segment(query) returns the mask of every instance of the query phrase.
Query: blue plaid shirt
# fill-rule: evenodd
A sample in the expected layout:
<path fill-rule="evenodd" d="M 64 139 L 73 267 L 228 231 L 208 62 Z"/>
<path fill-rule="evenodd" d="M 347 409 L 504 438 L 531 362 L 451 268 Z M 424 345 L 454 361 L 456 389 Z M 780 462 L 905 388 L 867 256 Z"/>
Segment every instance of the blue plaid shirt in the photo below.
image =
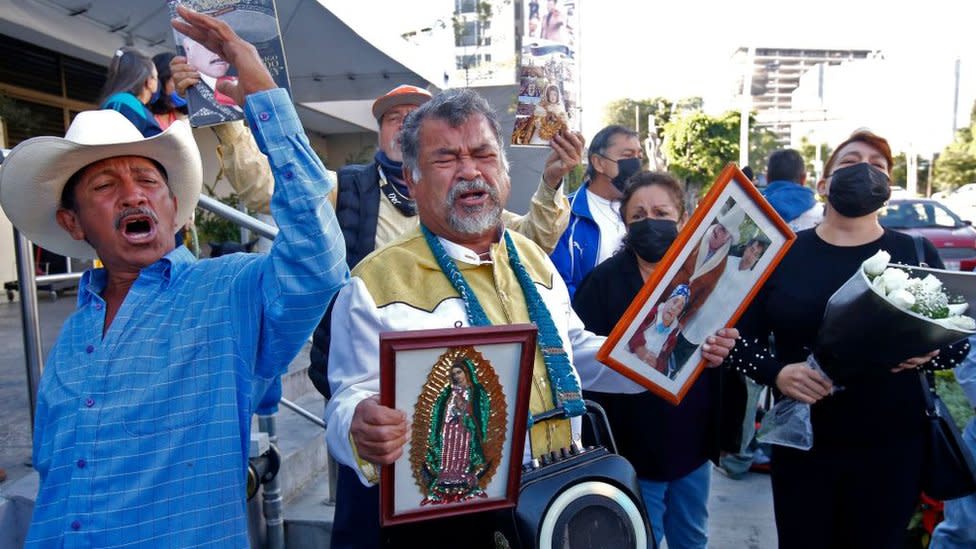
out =
<path fill-rule="evenodd" d="M 26 545 L 30 548 L 73 547 L 244 547 L 248 545 L 245 499 L 245 477 L 252 411 L 273 379 L 284 371 L 321 318 L 332 296 L 348 279 L 342 236 L 327 195 L 334 184 L 308 143 L 287 93 L 281 89 L 250 96 L 245 109 L 258 146 L 267 154 L 277 183 L 270 206 L 280 231 L 268 255 L 237 254 L 199 262 L 182 246 L 142 271 L 103 338 L 106 273 L 102 270 L 87 271 L 79 285 L 78 310 L 67 320 L 47 362 L 40 385 L 34 435 L 34 463 L 42 480 Z"/>

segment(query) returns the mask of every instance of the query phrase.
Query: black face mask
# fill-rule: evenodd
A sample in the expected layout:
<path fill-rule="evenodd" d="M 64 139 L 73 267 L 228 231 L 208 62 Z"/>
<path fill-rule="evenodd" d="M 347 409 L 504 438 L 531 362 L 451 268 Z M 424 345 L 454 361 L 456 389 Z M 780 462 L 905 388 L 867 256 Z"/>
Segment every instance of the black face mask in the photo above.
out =
<path fill-rule="evenodd" d="M 611 181 L 615 188 L 622 192 L 628 179 L 640 170 L 641 162 L 639 158 L 626 158 L 617 160 L 616 161 L 618 168 L 618 173 Z"/>
<path fill-rule="evenodd" d="M 627 234 L 624 239 L 625 245 L 642 259 L 650 263 L 656 263 L 660 261 L 676 238 L 678 231 L 676 222 L 671 220 L 647 218 L 630 223 L 627 228 Z"/>
<path fill-rule="evenodd" d="M 831 177 L 828 200 L 832 207 L 841 215 L 852 218 L 861 217 L 874 212 L 881 208 L 891 195 L 890 182 L 888 176 L 881 170 L 867 163 L 860 163 L 835 170 Z"/>

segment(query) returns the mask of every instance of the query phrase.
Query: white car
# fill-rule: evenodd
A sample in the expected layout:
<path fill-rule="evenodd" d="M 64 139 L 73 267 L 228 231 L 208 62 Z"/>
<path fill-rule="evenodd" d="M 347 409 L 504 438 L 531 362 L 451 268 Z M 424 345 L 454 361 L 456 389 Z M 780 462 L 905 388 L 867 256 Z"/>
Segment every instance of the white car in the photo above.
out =
<path fill-rule="evenodd" d="M 976 183 L 972 183 L 963 185 L 950 193 L 940 201 L 951 208 L 953 211 L 963 219 L 976 223 Z"/>

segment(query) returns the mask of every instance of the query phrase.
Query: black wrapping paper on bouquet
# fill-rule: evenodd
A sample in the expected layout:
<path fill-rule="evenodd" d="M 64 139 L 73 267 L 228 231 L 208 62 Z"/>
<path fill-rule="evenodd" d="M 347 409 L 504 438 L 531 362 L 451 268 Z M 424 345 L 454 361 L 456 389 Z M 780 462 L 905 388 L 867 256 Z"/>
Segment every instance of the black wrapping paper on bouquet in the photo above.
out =
<path fill-rule="evenodd" d="M 863 269 L 859 270 L 840 288 L 829 299 L 813 351 L 815 359 L 835 384 L 844 385 L 845 381 L 888 371 L 907 359 L 919 356 L 969 337 L 974 332 L 949 328 L 914 312 L 900 309 L 874 290 Z M 914 274 L 923 276 L 932 272 L 938 279 L 941 271 L 928 269 Z M 888 265 L 910 271 L 914 270 L 898 265 Z"/>

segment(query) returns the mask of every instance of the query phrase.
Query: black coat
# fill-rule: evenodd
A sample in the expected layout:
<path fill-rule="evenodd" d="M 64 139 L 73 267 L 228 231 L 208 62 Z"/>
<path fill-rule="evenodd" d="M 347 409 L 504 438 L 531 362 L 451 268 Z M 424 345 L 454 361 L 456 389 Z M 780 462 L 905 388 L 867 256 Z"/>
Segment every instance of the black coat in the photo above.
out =
<path fill-rule="evenodd" d="M 374 162 L 369 164 L 351 165 L 342 168 L 338 174 L 337 189 L 336 216 L 342 232 L 346 247 L 346 260 L 350 270 L 364 258 L 374 250 L 379 209 L 380 194 L 378 164 Z M 314 332 L 308 374 L 316 389 L 327 398 L 332 397 L 327 377 L 329 348 L 331 340 L 331 328 L 330 323 L 332 304 L 331 304 Z"/>
<path fill-rule="evenodd" d="M 738 451 L 746 394 L 745 386 L 738 375 L 720 367 L 705 369 L 681 402 L 676 406 L 649 392 L 630 395 L 585 391 L 585 397 L 601 404 L 606 410 L 618 449 L 633 465 L 639 477 L 657 481 L 668 481 L 683 477 L 710 459 L 717 462 L 721 450 Z M 608 335 L 631 303 L 643 285 L 636 258 L 630 250 L 622 250 L 595 268 L 580 285 L 573 300 L 573 306 L 588 330 L 600 335 Z"/>

